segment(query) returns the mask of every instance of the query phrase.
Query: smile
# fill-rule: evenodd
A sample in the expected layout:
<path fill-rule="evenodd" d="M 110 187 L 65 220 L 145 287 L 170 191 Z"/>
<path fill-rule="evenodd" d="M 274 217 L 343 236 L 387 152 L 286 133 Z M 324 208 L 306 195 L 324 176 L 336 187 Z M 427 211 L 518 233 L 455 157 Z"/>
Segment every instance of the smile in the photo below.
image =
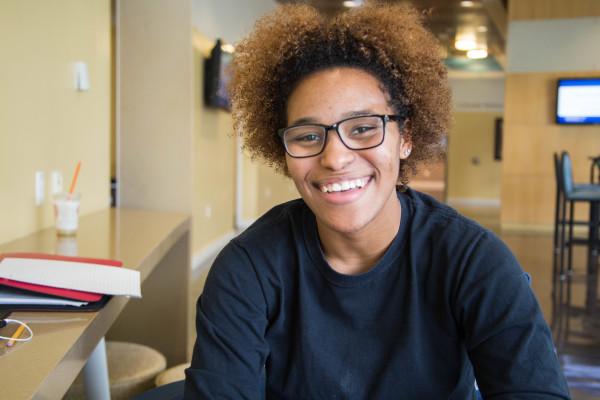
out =
<path fill-rule="evenodd" d="M 359 178 L 350 180 L 346 180 L 328 184 L 319 185 L 319 189 L 324 193 L 328 193 L 343 192 L 358 188 L 359 189 L 365 186 L 368 182 L 370 178 L 368 176 L 363 178 Z"/>

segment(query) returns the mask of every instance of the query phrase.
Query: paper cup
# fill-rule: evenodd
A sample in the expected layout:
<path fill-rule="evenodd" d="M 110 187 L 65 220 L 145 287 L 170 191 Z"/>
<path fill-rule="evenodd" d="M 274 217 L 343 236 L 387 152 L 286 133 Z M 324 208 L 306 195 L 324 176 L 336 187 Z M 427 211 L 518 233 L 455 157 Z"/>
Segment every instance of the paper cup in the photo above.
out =
<path fill-rule="evenodd" d="M 54 196 L 53 201 L 57 235 L 62 236 L 71 236 L 76 234 L 78 227 L 78 221 L 81 195 L 78 193 L 67 194 L 69 193 L 61 193 Z"/>

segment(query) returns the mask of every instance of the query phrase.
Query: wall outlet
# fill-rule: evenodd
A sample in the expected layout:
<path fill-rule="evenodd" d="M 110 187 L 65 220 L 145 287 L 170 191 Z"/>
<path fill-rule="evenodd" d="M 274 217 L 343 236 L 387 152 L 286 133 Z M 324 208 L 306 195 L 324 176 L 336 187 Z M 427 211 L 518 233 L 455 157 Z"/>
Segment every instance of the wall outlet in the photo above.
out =
<path fill-rule="evenodd" d="M 204 208 L 204 214 L 207 219 L 210 219 L 212 216 L 212 209 L 211 205 L 206 205 Z"/>
<path fill-rule="evenodd" d="M 44 201 L 45 197 L 45 175 L 43 171 L 36 171 L 35 174 L 35 205 L 38 206 L 42 205 Z"/>
<path fill-rule="evenodd" d="M 63 191 L 63 176 L 61 172 L 57 170 L 55 170 L 51 172 L 50 184 L 51 188 L 51 194 L 56 195 L 54 194 L 62 193 Z"/>

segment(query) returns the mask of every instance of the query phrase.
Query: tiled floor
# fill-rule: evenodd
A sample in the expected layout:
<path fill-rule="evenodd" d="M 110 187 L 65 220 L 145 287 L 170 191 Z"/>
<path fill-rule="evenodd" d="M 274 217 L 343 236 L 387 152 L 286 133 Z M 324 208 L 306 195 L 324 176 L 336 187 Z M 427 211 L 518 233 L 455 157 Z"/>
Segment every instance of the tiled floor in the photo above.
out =
<path fill-rule="evenodd" d="M 471 208 L 458 210 L 497 233 L 509 246 L 523 267 L 532 277 L 532 288 L 536 295 L 546 319 L 552 327 L 558 352 L 564 367 L 574 400 L 600 400 L 600 305 L 591 315 L 583 311 L 586 283 L 584 279 L 585 252 L 581 248 L 576 251 L 574 259 L 574 273 L 572 277 L 557 285 L 554 293 L 558 295 L 562 294 L 562 301 L 556 296 L 553 300 L 552 279 L 552 232 L 528 233 L 504 232 L 500 230 L 498 209 L 490 208 Z M 194 277 L 194 283 L 191 292 L 191 301 L 194 307 L 196 299 L 202 289 L 208 268 L 202 268 L 203 272 Z M 567 302 L 569 296 L 571 302 Z"/>
<path fill-rule="evenodd" d="M 585 306 L 586 283 L 585 272 L 586 253 L 583 247 L 576 249 L 574 256 L 574 271 L 571 277 L 556 283 L 553 298 L 552 270 L 553 236 L 551 232 L 541 233 L 500 232 L 498 211 L 493 209 L 481 209 L 471 208 L 459 210 L 464 214 L 496 232 L 509 246 L 525 270 L 532 275 L 532 287 L 537 297 L 546 319 L 552 328 L 556 347 L 574 400 L 600 399 L 600 303 L 590 311 L 586 311 Z"/>

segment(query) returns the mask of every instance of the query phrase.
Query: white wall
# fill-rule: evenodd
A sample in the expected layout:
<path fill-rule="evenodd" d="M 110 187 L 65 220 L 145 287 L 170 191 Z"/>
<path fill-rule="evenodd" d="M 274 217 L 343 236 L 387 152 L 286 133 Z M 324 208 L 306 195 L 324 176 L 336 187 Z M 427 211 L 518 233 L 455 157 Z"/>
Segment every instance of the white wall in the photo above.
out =
<path fill-rule="evenodd" d="M 458 78 L 450 76 L 449 80 L 452 92 L 453 108 L 454 112 L 502 112 L 504 107 L 504 77 L 501 75 L 497 76 L 495 75 L 489 78 L 482 76 L 476 76 L 473 78 Z"/>
<path fill-rule="evenodd" d="M 235 43 L 251 31 L 255 21 L 261 16 L 274 8 L 276 4 L 274 0 L 193 0 L 192 7 L 192 21 L 193 27 L 203 34 L 214 39 L 221 38 L 227 43 Z"/>
<path fill-rule="evenodd" d="M 600 70 L 600 53 L 599 49 L 600 31 L 600 17 L 543 20 L 529 21 L 511 21 L 509 25 L 509 33 L 507 43 L 508 73 L 534 72 L 589 71 Z"/>

